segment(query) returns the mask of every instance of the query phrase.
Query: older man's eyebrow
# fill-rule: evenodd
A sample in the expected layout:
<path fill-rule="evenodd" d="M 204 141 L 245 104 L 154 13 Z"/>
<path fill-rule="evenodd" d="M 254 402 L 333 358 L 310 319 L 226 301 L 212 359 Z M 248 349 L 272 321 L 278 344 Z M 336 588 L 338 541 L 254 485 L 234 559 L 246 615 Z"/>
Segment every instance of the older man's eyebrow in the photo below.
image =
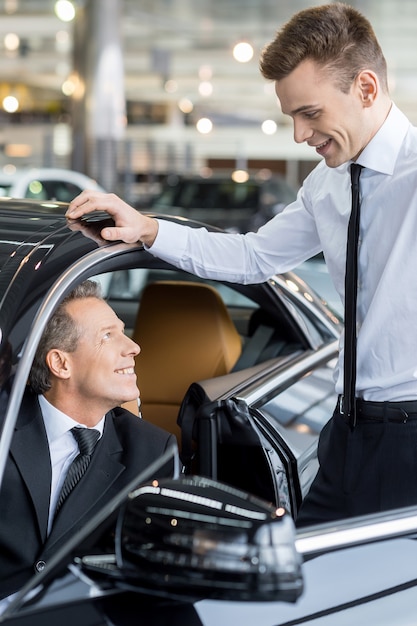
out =
<path fill-rule="evenodd" d="M 101 327 L 99 327 L 98 331 L 100 334 L 107 331 L 114 330 L 118 330 L 120 327 L 123 331 L 125 328 L 125 323 L 121 320 L 119 320 L 119 322 L 112 323 L 110 324 L 106 324 Z"/>

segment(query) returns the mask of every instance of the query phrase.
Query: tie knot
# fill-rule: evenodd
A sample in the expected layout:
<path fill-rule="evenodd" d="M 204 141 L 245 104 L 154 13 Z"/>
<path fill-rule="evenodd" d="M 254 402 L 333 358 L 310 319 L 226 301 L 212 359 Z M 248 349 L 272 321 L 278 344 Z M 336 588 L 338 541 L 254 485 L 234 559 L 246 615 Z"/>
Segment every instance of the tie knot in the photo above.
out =
<path fill-rule="evenodd" d="M 358 184 L 360 175 L 363 168 L 364 167 L 356 163 L 352 163 L 350 167 L 351 181 L 353 186 Z"/>
<path fill-rule="evenodd" d="M 79 449 L 81 454 L 90 456 L 93 452 L 100 435 L 99 431 L 95 429 L 86 428 L 74 427 L 71 431 L 78 444 Z"/>

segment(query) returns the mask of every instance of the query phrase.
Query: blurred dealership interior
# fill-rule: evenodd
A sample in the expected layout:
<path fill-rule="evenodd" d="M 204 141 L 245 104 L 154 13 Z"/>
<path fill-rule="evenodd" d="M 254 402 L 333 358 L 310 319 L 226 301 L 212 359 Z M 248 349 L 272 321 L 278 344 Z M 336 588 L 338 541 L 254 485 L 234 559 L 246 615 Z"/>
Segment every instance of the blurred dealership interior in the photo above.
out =
<path fill-rule="evenodd" d="M 274 92 L 274 86 L 263 79 L 257 66 L 262 47 L 273 38 L 276 30 L 298 10 L 323 3 L 304 0 L 75 0 L 0 0 L 0 170 L 10 171 L 24 166 L 61 167 L 80 171 L 94 178 L 107 190 L 116 191 L 132 202 L 141 201 L 155 192 L 162 176 L 183 173 L 208 176 L 212 172 L 259 172 L 265 177 L 278 172 L 296 189 L 317 161 L 313 149 L 293 142 L 291 121 L 282 116 Z M 394 100 L 413 122 L 417 124 L 417 2 L 413 0 L 351 0 L 351 4 L 370 18 L 388 61 L 391 92 Z"/>

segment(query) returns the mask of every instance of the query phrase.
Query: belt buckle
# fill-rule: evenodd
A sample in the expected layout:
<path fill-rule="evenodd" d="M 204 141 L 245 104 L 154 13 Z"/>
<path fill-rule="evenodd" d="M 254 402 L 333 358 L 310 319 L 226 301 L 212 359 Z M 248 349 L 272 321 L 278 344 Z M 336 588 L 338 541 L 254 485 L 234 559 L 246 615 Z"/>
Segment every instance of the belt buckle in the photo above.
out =
<path fill-rule="evenodd" d="M 405 423 L 404 424 L 408 422 L 408 418 L 409 416 L 407 412 L 403 409 L 401 407 L 402 419 L 402 423 Z"/>
<path fill-rule="evenodd" d="M 344 394 L 341 394 L 338 399 L 338 406 L 339 414 L 344 417 L 342 418 L 349 423 L 349 425 L 352 430 L 356 427 L 357 419 L 357 414 L 356 397 L 355 400 L 355 406 L 351 408 L 353 408 L 353 416 L 345 412 L 344 405 Z"/>

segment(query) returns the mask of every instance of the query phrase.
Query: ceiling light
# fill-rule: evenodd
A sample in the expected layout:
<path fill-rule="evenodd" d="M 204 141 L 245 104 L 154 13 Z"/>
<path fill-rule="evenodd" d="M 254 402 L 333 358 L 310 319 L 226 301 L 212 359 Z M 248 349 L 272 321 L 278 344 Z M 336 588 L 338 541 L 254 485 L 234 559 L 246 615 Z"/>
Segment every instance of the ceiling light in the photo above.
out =
<path fill-rule="evenodd" d="M 4 38 L 4 43 L 6 50 L 11 51 L 15 51 L 19 48 L 20 42 L 19 36 L 17 34 L 13 33 L 8 33 Z"/>
<path fill-rule="evenodd" d="M 61 87 L 61 89 L 62 93 L 66 96 L 71 96 L 74 94 L 76 87 L 74 83 L 74 82 L 69 79 L 65 81 L 64 81 Z"/>
<path fill-rule="evenodd" d="M 71 46 L 71 40 L 70 36 L 68 32 L 63 30 L 61 30 L 56 33 L 55 38 L 55 47 L 57 52 L 66 53 L 70 52 Z"/>
<path fill-rule="evenodd" d="M 268 119 L 270 120 L 266 120 L 263 122 L 261 127 L 264 134 L 269 135 L 273 135 L 277 130 L 277 126 L 276 121 Z"/>
<path fill-rule="evenodd" d="M 32 146 L 28 144 L 6 144 L 4 151 L 5 155 L 10 158 L 22 158 L 29 157 L 32 153 Z"/>
<path fill-rule="evenodd" d="M 11 175 L 15 174 L 17 169 L 15 165 L 13 164 L 6 164 L 3 168 L 3 173 L 5 173 L 7 175 Z"/>
<path fill-rule="evenodd" d="M 80 100 L 84 97 L 85 91 L 85 86 L 83 81 L 82 81 L 77 73 L 73 72 L 62 84 L 61 89 L 64 95 L 69 96 L 73 96 L 75 100 Z"/>
<path fill-rule="evenodd" d="M 182 113 L 187 114 L 191 113 L 193 109 L 193 104 L 191 100 L 187 98 L 181 98 L 181 99 L 178 103 L 179 108 Z"/>
<path fill-rule="evenodd" d="M 167 93 L 175 93 L 178 89 L 178 84 L 175 80 L 169 79 L 171 80 L 167 80 L 164 85 L 164 88 Z"/>
<path fill-rule="evenodd" d="M 213 127 L 213 125 L 210 119 L 206 118 L 202 118 L 197 121 L 196 126 L 197 130 L 202 134 L 207 134 L 211 132 Z"/>
<path fill-rule="evenodd" d="M 199 85 L 198 90 L 200 95 L 206 97 L 212 95 L 213 91 L 213 87 L 211 82 L 206 81 L 202 81 Z"/>
<path fill-rule="evenodd" d="M 55 4 L 55 13 L 59 19 L 65 22 L 69 22 L 73 20 L 75 16 L 75 9 L 73 3 L 68 0 L 58 0 Z"/>
<path fill-rule="evenodd" d="M 207 179 L 213 176 L 213 171 L 210 167 L 206 166 L 202 166 L 200 169 L 199 173 L 202 178 L 205 178 Z"/>
<path fill-rule="evenodd" d="M 250 43 L 244 42 L 240 42 L 234 46 L 233 51 L 233 55 L 236 61 L 243 63 L 245 63 L 251 60 L 254 53 L 253 48 Z"/>
<path fill-rule="evenodd" d="M 4 3 L 5 13 L 10 14 L 15 13 L 18 9 L 18 0 L 5 0 Z"/>
<path fill-rule="evenodd" d="M 243 183 L 249 180 L 249 174 L 247 170 L 238 169 L 234 171 L 233 172 L 231 176 L 232 180 L 237 183 Z"/>
<path fill-rule="evenodd" d="M 61 156 L 68 156 L 71 152 L 72 147 L 72 143 L 69 125 L 64 123 L 60 123 L 55 125 L 53 132 L 53 150 L 54 154 Z"/>
<path fill-rule="evenodd" d="M 18 99 L 14 96 L 12 95 L 8 95 L 10 96 L 7 96 L 3 99 L 2 104 L 4 110 L 9 113 L 13 113 L 17 111 L 19 107 L 19 103 Z"/>

